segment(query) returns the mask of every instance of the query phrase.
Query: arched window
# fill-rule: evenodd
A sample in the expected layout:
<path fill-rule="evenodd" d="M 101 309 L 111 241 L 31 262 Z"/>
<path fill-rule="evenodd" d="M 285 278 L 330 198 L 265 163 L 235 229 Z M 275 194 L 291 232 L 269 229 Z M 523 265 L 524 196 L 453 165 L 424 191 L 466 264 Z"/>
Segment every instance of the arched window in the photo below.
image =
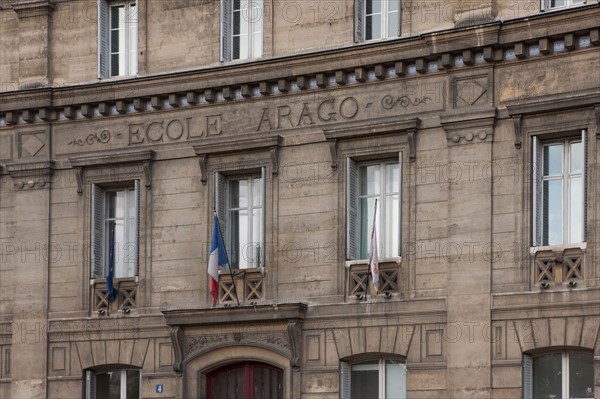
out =
<path fill-rule="evenodd" d="M 96 371 L 86 370 L 86 399 L 141 399 L 141 378 L 139 369 L 117 368 L 111 369 L 104 369 Z"/>
<path fill-rule="evenodd" d="M 523 375 L 524 399 L 567 399 L 571 398 L 584 399 L 594 399 L 594 357 L 592 352 L 567 350 L 550 352 L 538 355 L 525 355 L 523 364 L 524 370 Z"/>
<path fill-rule="evenodd" d="M 280 369 L 267 364 L 254 362 L 246 362 L 229 365 L 210 372 L 207 376 L 207 399 L 283 399 L 283 371 Z"/>
<path fill-rule="evenodd" d="M 349 362 L 341 362 L 341 382 L 340 380 L 341 399 L 372 399 L 370 398 L 401 399 L 406 398 L 406 365 L 404 360 L 396 358 L 378 357 L 367 360 L 360 360 Z"/>

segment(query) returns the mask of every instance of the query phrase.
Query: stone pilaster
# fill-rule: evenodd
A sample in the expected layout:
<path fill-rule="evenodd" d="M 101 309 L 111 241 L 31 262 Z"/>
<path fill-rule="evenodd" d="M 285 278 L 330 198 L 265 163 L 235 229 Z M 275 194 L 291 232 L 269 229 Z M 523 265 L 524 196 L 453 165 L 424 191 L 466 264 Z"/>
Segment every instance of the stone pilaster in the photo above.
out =
<path fill-rule="evenodd" d="M 14 185 L 15 204 L 14 211 L 19 228 L 15 231 L 13 251 L 7 259 L 14 262 L 14 286 L 12 356 L 11 355 L 12 398 L 41 398 L 46 397 L 47 348 L 46 335 L 47 330 L 49 249 L 50 197 L 50 182 L 53 170 L 53 163 L 46 161 L 10 163 L 6 166 L 6 170 L 12 178 Z"/>

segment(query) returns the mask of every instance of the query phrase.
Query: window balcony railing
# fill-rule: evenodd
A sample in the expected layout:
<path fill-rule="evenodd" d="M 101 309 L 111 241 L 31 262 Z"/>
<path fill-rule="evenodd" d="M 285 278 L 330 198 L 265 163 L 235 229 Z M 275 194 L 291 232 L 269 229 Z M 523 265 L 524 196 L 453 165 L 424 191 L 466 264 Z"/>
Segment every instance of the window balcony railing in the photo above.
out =
<path fill-rule="evenodd" d="M 572 289 L 584 281 L 584 251 L 580 248 L 567 248 L 558 250 L 541 250 L 536 252 L 534 258 L 533 279 L 534 285 L 538 286 L 544 290 L 552 286 L 557 287 L 566 285 Z"/>
<path fill-rule="evenodd" d="M 229 272 L 221 271 L 219 275 L 219 304 L 237 304 L 236 295 L 236 290 L 240 303 L 251 303 L 265 300 L 264 268 L 255 268 L 251 269 L 233 270 L 233 277 Z"/>
<path fill-rule="evenodd" d="M 348 297 L 352 297 L 362 299 L 366 293 L 368 288 L 368 295 L 376 295 L 377 293 L 372 283 L 372 279 L 368 277 L 368 264 L 366 263 L 351 261 L 346 268 L 346 279 L 348 283 Z M 393 294 L 399 294 L 400 290 L 399 280 L 400 266 L 399 262 L 393 260 L 391 261 L 380 261 L 379 266 L 380 275 L 379 276 L 379 293 L 388 298 Z"/>
<path fill-rule="evenodd" d="M 102 315 L 106 315 L 116 311 L 121 311 L 125 313 L 129 313 L 134 309 L 138 309 L 138 302 L 137 298 L 138 290 L 138 284 L 137 277 L 125 278 L 114 279 L 114 287 L 117 291 L 117 297 L 115 301 L 111 303 L 109 302 L 108 291 L 106 284 L 106 280 L 92 280 L 91 284 L 92 288 L 91 292 L 92 296 L 91 305 L 92 303 L 92 311 Z"/>

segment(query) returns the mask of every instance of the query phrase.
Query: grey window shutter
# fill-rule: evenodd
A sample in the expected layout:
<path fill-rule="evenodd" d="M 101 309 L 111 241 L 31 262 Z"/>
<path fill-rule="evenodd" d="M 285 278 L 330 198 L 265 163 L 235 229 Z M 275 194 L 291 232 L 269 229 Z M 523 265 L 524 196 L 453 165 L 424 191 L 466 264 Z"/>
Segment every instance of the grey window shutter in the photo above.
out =
<path fill-rule="evenodd" d="M 587 140 L 587 130 L 583 129 L 581 133 L 582 133 L 582 137 L 583 157 L 584 155 L 583 163 L 582 178 L 583 190 L 582 194 L 583 198 L 583 218 L 582 222 L 583 228 L 583 242 L 587 242 L 587 197 L 588 193 L 587 178 L 588 157 Z"/>
<path fill-rule="evenodd" d="M 218 217 L 222 235 L 223 235 L 224 244 L 228 247 L 228 242 L 226 242 L 227 232 L 227 211 L 226 206 L 227 202 L 226 197 L 226 180 L 224 175 L 217 172 L 215 175 L 215 209 Z"/>
<path fill-rule="evenodd" d="M 355 162 L 351 158 L 347 158 L 347 174 L 346 213 L 346 226 L 347 232 L 346 237 L 346 241 L 347 260 L 355 260 L 358 256 L 358 201 L 358 168 Z"/>
<path fill-rule="evenodd" d="M 355 42 L 360 42 L 364 41 L 365 16 L 365 1 L 371 1 L 369 0 L 355 0 L 354 5 L 355 9 L 355 13 L 354 24 L 355 24 L 354 39 Z"/>
<path fill-rule="evenodd" d="M 532 179 L 533 183 L 532 188 L 533 199 L 532 204 L 533 218 L 532 216 L 533 234 L 533 246 L 539 246 L 543 245 L 542 234 L 542 210 L 543 204 L 542 191 L 543 187 L 542 183 L 543 169 L 543 150 L 542 145 L 538 137 L 534 135 L 533 140 L 533 150 Z"/>
<path fill-rule="evenodd" d="M 232 0 L 221 0 L 221 61 L 227 61 L 231 60 L 232 54 L 231 55 L 232 49 Z"/>
<path fill-rule="evenodd" d="M 98 3 L 98 78 L 100 79 L 109 77 L 109 37 L 110 33 L 109 24 L 109 8 L 107 0 L 99 0 Z"/>
<path fill-rule="evenodd" d="M 266 194 L 267 174 L 266 167 L 261 167 L 261 179 L 262 201 L 262 218 L 261 222 L 262 224 L 261 228 L 260 257 L 260 267 L 265 267 L 266 249 L 266 216 L 267 212 L 266 203 Z"/>
<path fill-rule="evenodd" d="M 96 377 L 95 373 L 90 370 L 86 370 L 86 399 L 95 399 L 96 397 Z"/>
<path fill-rule="evenodd" d="M 550 8 L 549 5 L 550 0 L 541 0 L 540 9 L 540 11 L 544 11 Z"/>
<path fill-rule="evenodd" d="M 532 357 L 528 355 L 524 354 L 523 357 L 523 399 L 533 399 L 533 379 L 532 381 L 533 370 Z"/>
<path fill-rule="evenodd" d="M 92 211 L 91 214 L 91 224 L 92 228 L 91 235 L 91 278 L 103 278 L 104 276 L 103 258 L 104 238 L 104 193 L 102 189 L 93 183 L 92 187 L 91 204 Z"/>
<path fill-rule="evenodd" d="M 135 277 L 139 275 L 139 233 L 140 227 L 139 229 L 140 223 L 140 181 L 135 179 L 135 228 L 136 230 L 134 236 L 135 236 L 134 249 L 134 266 L 135 268 L 134 273 Z"/>
<path fill-rule="evenodd" d="M 340 362 L 340 399 L 351 399 L 351 368 L 349 364 L 345 362 Z"/>
<path fill-rule="evenodd" d="M 403 220 L 402 215 L 402 208 L 403 210 L 402 201 L 402 192 L 403 192 L 402 188 L 403 178 L 402 180 L 403 172 L 403 154 L 401 151 L 399 154 L 399 180 L 400 178 L 399 185 L 399 240 L 400 240 L 398 248 L 398 252 L 397 256 L 402 256 L 402 225 L 403 227 L 402 220 Z"/>

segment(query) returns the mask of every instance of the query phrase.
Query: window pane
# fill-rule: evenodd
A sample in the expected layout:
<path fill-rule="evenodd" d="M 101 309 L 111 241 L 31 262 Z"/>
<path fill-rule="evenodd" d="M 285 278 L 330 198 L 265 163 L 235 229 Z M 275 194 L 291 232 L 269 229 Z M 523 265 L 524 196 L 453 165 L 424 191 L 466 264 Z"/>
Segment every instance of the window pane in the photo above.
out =
<path fill-rule="evenodd" d="M 562 397 L 562 353 L 556 353 L 533 358 L 533 397 L 537 399 L 557 399 Z"/>
<path fill-rule="evenodd" d="M 384 237 L 378 237 L 379 240 L 384 240 L 384 248 L 383 257 L 391 257 L 398 256 L 399 252 L 400 237 L 399 233 L 400 229 L 399 223 L 400 219 L 399 215 L 400 209 L 400 200 L 398 195 L 386 197 L 385 222 L 386 229 Z"/>
<path fill-rule="evenodd" d="M 96 374 L 96 399 L 120 399 L 120 383 L 121 370 L 108 372 Z"/>
<path fill-rule="evenodd" d="M 400 191 L 400 169 L 399 164 L 390 164 L 386 166 L 386 194 L 396 193 Z"/>
<path fill-rule="evenodd" d="M 544 158 L 543 162 L 544 166 L 544 176 L 551 176 L 562 175 L 563 155 L 563 148 L 562 144 L 556 144 L 552 145 L 544 146 Z"/>
<path fill-rule="evenodd" d="M 584 154 L 583 153 L 583 144 L 580 142 L 570 143 L 571 156 L 570 163 L 570 173 L 581 173 L 583 169 Z"/>
<path fill-rule="evenodd" d="M 374 214 L 375 198 L 360 198 L 360 259 L 367 259 L 369 256 L 369 247 Z M 376 221 L 376 230 L 379 238 L 381 241 L 379 225 L 379 216 Z M 379 200 L 378 206 L 381 205 Z M 377 214 L 380 214 L 380 209 Z"/>
<path fill-rule="evenodd" d="M 351 371 L 351 395 L 352 399 L 370 399 L 379 397 L 379 371 L 378 362 L 370 362 L 361 364 L 353 365 Z"/>
<path fill-rule="evenodd" d="M 117 29 L 121 27 L 122 27 L 124 19 L 124 6 L 115 6 L 111 7 L 111 29 Z"/>
<path fill-rule="evenodd" d="M 381 39 L 381 14 L 375 14 L 377 15 L 367 16 L 365 18 L 366 27 L 365 32 L 365 39 L 368 40 Z"/>
<path fill-rule="evenodd" d="M 553 8 L 556 7 L 564 7 L 565 5 L 566 0 L 551 0 L 550 3 L 551 5 L 549 6 Z"/>
<path fill-rule="evenodd" d="M 140 374 L 139 370 L 127 370 L 127 399 L 136 399 L 140 398 Z"/>
<path fill-rule="evenodd" d="M 389 38 L 399 36 L 400 32 L 399 25 L 399 13 L 396 11 L 388 13 L 388 28 L 387 37 Z"/>
<path fill-rule="evenodd" d="M 261 242 L 262 232 L 262 225 L 261 221 L 262 217 L 262 209 L 253 209 L 252 233 L 251 242 L 247 251 L 249 257 L 249 261 L 252 267 L 259 267 L 261 262 L 262 254 Z"/>
<path fill-rule="evenodd" d="M 406 366 L 404 363 L 395 361 L 387 360 L 386 363 L 386 378 L 385 376 L 386 385 L 385 392 L 386 398 L 402 399 L 406 398 Z"/>
<path fill-rule="evenodd" d="M 382 7 L 381 3 L 381 0 L 367 0 L 366 3 L 366 14 L 382 13 L 381 12 Z"/>
<path fill-rule="evenodd" d="M 594 398 L 594 364 L 593 353 L 577 352 L 571 352 L 569 355 L 569 389 L 570 387 L 569 397 L 574 399 L 585 398 Z"/>
<path fill-rule="evenodd" d="M 570 223 L 570 242 L 574 243 L 583 242 L 583 201 L 582 178 L 580 177 L 570 179 L 570 207 L 569 211 Z"/>
<path fill-rule="evenodd" d="M 543 221 L 544 245 L 563 244 L 562 234 L 563 230 L 562 217 L 562 198 L 562 181 L 560 180 L 543 181 L 543 197 L 544 201 L 543 208 Z"/>
<path fill-rule="evenodd" d="M 232 180 L 230 183 L 229 198 L 230 202 L 229 203 L 229 208 L 247 208 L 248 206 L 249 185 L 247 180 Z"/>
<path fill-rule="evenodd" d="M 372 165 L 370 166 L 365 166 L 360 168 L 360 195 L 370 195 L 379 194 L 381 191 L 381 170 L 380 165 Z"/>

